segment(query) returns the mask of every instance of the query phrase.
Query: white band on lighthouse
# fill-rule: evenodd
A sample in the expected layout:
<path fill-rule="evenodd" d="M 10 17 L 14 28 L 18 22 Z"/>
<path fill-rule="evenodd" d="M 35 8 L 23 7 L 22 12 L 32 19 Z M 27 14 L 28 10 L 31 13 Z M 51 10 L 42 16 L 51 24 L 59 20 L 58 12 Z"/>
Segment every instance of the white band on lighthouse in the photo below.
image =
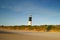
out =
<path fill-rule="evenodd" d="M 32 25 L 32 21 L 28 21 L 28 25 Z"/>

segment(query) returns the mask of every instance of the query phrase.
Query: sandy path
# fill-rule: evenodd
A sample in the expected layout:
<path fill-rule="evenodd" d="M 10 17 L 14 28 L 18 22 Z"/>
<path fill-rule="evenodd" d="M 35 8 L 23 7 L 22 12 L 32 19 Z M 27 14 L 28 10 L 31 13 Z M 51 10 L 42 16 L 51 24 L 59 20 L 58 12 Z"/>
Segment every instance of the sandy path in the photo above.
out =
<path fill-rule="evenodd" d="M 54 33 L 42 32 L 29 32 L 17 31 L 8 31 L 10 32 L 4 31 L 0 31 L 0 40 L 60 40 L 60 33 Z"/>

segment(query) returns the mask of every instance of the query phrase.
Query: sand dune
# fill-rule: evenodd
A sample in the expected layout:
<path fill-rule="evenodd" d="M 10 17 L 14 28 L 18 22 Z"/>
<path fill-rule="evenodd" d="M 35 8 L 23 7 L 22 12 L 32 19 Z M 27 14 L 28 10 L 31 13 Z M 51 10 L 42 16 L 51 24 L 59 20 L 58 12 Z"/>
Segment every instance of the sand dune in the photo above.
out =
<path fill-rule="evenodd" d="M 7 30 L 8 31 L 4 30 L 2 31 L 1 29 L 0 32 L 0 40 L 60 40 L 60 33 L 56 33 L 46 32 L 26 32 L 22 31 L 10 30 L 11 31 Z"/>

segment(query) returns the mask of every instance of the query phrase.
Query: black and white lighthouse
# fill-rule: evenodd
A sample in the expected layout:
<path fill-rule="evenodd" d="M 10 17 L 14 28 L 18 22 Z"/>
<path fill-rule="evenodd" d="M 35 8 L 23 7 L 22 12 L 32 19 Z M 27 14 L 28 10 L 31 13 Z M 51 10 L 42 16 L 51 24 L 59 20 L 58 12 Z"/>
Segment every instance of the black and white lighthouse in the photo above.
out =
<path fill-rule="evenodd" d="M 30 15 L 28 21 L 28 25 L 32 25 L 32 15 Z"/>

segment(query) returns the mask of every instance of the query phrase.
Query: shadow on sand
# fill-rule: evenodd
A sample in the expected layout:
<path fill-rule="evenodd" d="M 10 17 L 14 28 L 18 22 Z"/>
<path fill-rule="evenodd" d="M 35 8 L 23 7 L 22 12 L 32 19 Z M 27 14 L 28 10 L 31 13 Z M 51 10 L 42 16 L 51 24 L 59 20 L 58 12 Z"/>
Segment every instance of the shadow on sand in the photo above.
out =
<path fill-rule="evenodd" d="M 0 34 L 17 34 L 13 32 L 9 32 L 0 30 Z"/>

